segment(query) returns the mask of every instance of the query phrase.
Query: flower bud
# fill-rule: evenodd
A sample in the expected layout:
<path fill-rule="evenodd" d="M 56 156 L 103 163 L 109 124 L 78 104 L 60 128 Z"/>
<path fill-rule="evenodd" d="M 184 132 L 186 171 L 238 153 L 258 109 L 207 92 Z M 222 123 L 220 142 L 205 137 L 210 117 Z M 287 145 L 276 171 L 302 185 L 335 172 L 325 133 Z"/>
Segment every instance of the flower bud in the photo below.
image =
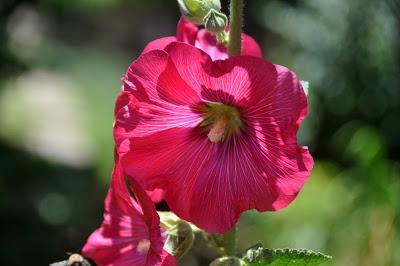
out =
<path fill-rule="evenodd" d="M 206 29 L 210 32 L 216 34 L 214 35 L 219 35 L 224 33 L 227 25 L 228 19 L 226 15 L 214 9 L 211 9 L 205 17 L 204 20 L 204 24 Z"/>
<path fill-rule="evenodd" d="M 198 25 L 203 25 L 204 23 L 204 19 L 211 9 L 218 10 L 222 9 L 221 8 L 220 0 L 177 0 L 180 8 L 181 12 L 186 19 Z"/>
<path fill-rule="evenodd" d="M 209 265 L 212 266 L 246 266 L 246 263 L 240 259 L 235 257 L 223 257 L 215 260 Z"/>
<path fill-rule="evenodd" d="M 166 231 L 167 237 L 164 247 L 164 249 L 174 256 L 179 260 L 181 258 L 192 248 L 194 242 L 195 236 L 191 224 L 185 221 L 178 218 L 177 216 L 170 212 L 159 212 L 160 217 L 161 225 Z"/>

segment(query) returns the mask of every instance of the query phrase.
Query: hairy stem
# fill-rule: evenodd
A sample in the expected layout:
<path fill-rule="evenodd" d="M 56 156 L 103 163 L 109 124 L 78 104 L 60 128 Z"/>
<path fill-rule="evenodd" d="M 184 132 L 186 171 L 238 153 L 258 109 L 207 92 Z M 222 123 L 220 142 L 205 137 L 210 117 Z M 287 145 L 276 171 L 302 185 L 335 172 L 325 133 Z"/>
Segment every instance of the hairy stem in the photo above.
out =
<path fill-rule="evenodd" d="M 230 27 L 229 38 L 228 53 L 229 57 L 239 55 L 241 54 L 241 36 L 243 21 L 243 14 L 244 0 L 231 0 L 230 3 Z"/>
<path fill-rule="evenodd" d="M 229 35 L 228 54 L 231 58 L 231 56 L 241 55 L 241 38 L 243 19 L 243 14 L 244 0 L 230 0 L 230 28 Z M 231 230 L 224 235 L 224 250 L 227 256 L 236 256 L 236 238 L 237 224 Z"/>

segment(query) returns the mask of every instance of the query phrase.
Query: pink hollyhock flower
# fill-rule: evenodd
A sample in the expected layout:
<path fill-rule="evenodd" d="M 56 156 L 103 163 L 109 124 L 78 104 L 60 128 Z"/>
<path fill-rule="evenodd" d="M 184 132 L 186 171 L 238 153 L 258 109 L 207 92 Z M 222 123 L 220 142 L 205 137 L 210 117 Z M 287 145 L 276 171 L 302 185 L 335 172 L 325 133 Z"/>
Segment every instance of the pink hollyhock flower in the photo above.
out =
<path fill-rule="evenodd" d="M 179 22 L 177 28 L 177 32 L 176 37 L 167 37 L 161 38 L 151 42 L 147 45 L 143 51 L 143 53 L 153 50 L 162 50 L 169 44 L 176 41 L 179 42 L 183 42 L 194 46 L 202 50 L 208 54 L 213 60 L 224 59 L 228 59 L 227 48 L 223 45 L 218 43 L 216 37 L 205 29 L 199 29 L 199 27 L 192 23 L 186 20 L 182 17 Z M 245 34 L 242 34 L 242 55 L 247 55 L 251 56 L 262 57 L 262 53 L 261 49 L 255 40 L 251 37 Z"/>
<path fill-rule="evenodd" d="M 114 136 L 123 167 L 128 175 L 136 178 L 148 189 L 162 188 L 165 192 L 165 198 L 172 211 L 182 218 L 209 232 L 224 233 L 236 223 L 242 212 L 251 209 L 275 211 L 285 207 L 296 197 L 309 175 L 313 165 L 313 160 L 306 147 L 298 146 L 296 135 L 300 124 L 307 113 L 307 99 L 300 82 L 294 73 L 282 66 L 274 65 L 260 58 L 249 56 L 237 56 L 224 60 L 213 61 L 208 54 L 190 45 L 175 42 L 160 50 L 154 50 L 144 54 L 131 64 L 123 80 L 124 84 L 116 104 Z"/>
<path fill-rule="evenodd" d="M 135 194 L 137 201 L 132 199 L 127 188 L 121 166 L 117 163 L 113 172 L 112 183 L 105 201 L 105 207 L 104 220 L 101 227 L 94 232 L 89 238 L 82 251 L 85 256 L 94 260 L 98 266 L 123 266 L 127 265 L 158 266 L 172 266 L 176 265 L 176 261 L 174 257 L 165 251 L 163 247 L 166 237 L 160 227 L 160 220 L 153 203 L 135 180 L 131 179 L 132 188 Z"/>
<path fill-rule="evenodd" d="M 194 46 L 206 52 L 213 60 L 224 59 L 228 58 L 227 48 L 223 45 L 218 43 L 216 37 L 205 29 L 201 29 L 196 25 L 188 21 L 182 16 L 178 23 L 176 37 L 164 37 L 151 42 L 144 48 L 142 54 L 146 53 L 152 50 L 162 50 L 167 46 L 173 42 L 183 42 Z M 248 55 L 262 58 L 262 51 L 258 44 L 253 38 L 246 34 L 242 34 L 242 55 Z M 152 191 L 147 191 L 148 194 L 154 202 L 161 202 L 164 198 L 164 193 L 163 189 L 156 189 Z"/>

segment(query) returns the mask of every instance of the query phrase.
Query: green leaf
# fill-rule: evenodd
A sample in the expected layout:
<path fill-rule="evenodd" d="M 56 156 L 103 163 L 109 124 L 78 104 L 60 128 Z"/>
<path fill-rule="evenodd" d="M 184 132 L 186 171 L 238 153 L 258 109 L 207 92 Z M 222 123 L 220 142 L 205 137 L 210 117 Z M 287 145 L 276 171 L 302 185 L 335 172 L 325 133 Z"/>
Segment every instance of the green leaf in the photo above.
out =
<path fill-rule="evenodd" d="M 265 249 L 261 246 L 255 246 L 255 247 L 248 249 L 246 255 L 243 259 L 247 264 L 249 266 L 265 266 L 269 265 L 272 266 L 316 266 L 321 264 L 331 259 L 331 257 L 323 254 L 319 252 L 316 252 L 304 249 Z"/>

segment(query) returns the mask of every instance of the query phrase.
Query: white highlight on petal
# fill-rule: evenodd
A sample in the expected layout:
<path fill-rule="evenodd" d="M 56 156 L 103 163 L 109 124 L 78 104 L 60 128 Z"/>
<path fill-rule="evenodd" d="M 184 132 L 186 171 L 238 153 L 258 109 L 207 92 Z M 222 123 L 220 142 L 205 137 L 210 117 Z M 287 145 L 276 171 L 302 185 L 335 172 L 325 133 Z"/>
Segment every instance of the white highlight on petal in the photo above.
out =
<path fill-rule="evenodd" d="M 138 253 L 142 253 L 143 254 L 147 253 L 150 247 L 151 243 L 148 239 L 144 239 L 140 241 L 137 246 L 136 250 Z"/>

